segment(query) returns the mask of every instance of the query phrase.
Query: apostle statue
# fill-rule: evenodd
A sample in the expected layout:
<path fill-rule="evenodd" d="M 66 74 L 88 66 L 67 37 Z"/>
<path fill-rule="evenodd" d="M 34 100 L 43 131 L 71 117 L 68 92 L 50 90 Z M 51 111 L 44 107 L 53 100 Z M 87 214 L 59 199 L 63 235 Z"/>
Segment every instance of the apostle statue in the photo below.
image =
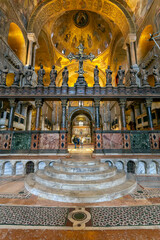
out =
<path fill-rule="evenodd" d="M 110 70 L 110 66 L 108 66 L 108 67 L 105 72 L 106 72 L 106 86 L 112 86 L 112 71 Z"/>
<path fill-rule="evenodd" d="M 160 72 L 157 67 L 158 66 L 154 66 L 153 69 L 153 73 L 155 81 L 155 86 L 160 86 Z"/>
<path fill-rule="evenodd" d="M 45 70 L 43 69 L 43 65 L 41 65 L 39 70 L 38 71 L 38 84 L 39 86 L 43 86 L 44 85 L 43 82 L 43 78 L 45 74 Z"/>
<path fill-rule="evenodd" d="M 99 86 L 99 70 L 97 65 L 96 64 L 94 71 L 94 86 Z"/>
<path fill-rule="evenodd" d="M 1 80 L 0 85 L 6 86 L 6 78 L 8 73 L 8 69 L 7 66 L 4 66 L 4 68 L 1 72 Z"/>
<path fill-rule="evenodd" d="M 18 64 L 16 67 L 16 71 L 14 73 L 15 77 L 14 75 L 14 81 L 13 86 L 19 86 L 21 78 L 21 77 L 23 74 L 21 70 L 20 71 L 20 67 Z"/>
<path fill-rule="evenodd" d="M 67 67 L 65 67 L 62 73 L 63 83 L 62 81 L 62 86 L 68 86 L 68 73 L 69 75 Z"/>
<path fill-rule="evenodd" d="M 118 86 L 123 86 L 123 81 L 125 73 L 125 70 L 122 70 L 122 66 L 119 66 L 118 75 Z"/>
<path fill-rule="evenodd" d="M 144 64 L 142 64 L 141 72 L 139 73 L 141 73 L 142 85 L 143 86 L 149 86 L 149 84 L 147 80 L 148 80 L 148 70 L 147 72 L 146 68 Z"/>
<path fill-rule="evenodd" d="M 33 72 L 33 70 L 30 64 L 28 67 L 28 68 L 25 73 L 25 85 L 23 86 L 30 86 L 33 84 L 31 84 Z"/>
<path fill-rule="evenodd" d="M 54 64 L 52 67 L 52 70 L 50 72 L 50 86 L 56 86 L 57 70 L 55 68 Z"/>
<path fill-rule="evenodd" d="M 133 86 L 137 85 L 136 82 L 136 77 L 137 71 L 132 67 L 134 66 L 131 66 L 130 71 L 130 76 L 131 86 Z"/>

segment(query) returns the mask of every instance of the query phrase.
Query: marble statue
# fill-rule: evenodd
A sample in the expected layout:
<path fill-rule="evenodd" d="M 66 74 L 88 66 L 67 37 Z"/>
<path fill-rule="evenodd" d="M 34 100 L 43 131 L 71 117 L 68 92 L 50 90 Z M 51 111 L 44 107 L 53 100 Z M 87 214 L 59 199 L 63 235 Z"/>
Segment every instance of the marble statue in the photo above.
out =
<path fill-rule="evenodd" d="M 43 78 L 45 74 L 45 70 L 43 69 L 43 65 L 41 65 L 39 70 L 38 71 L 38 84 L 39 86 L 43 86 L 44 85 L 43 82 Z"/>
<path fill-rule="evenodd" d="M 30 86 L 33 84 L 31 84 L 33 72 L 33 70 L 30 64 L 28 67 L 28 68 L 25 73 L 25 86 Z"/>
<path fill-rule="evenodd" d="M 112 71 L 110 70 L 110 66 L 108 66 L 108 67 L 105 72 L 106 72 L 106 86 L 111 85 L 112 85 Z"/>
<path fill-rule="evenodd" d="M 96 64 L 94 71 L 94 84 L 95 86 L 99 86 L 99 70 L 97 65 Z"/>
<path fill-rule="evenodd" d="M 149 84 L 147 80 L 148 78 L 148 70 L 147 72 L 146 68 L 144 64 L 142 64 L 141 72 L 142 86 L 149 86 Z"/>
<path fill-rule="evenodd" d="M 131 86 L 136 85 L 137 85 L 136 82 L 136 76 L 137 72 L 131 65 L 130 72 L 130 76 Z"/>
<path fill-rule="evenodd" d="M 19 86 L 21 78 L 21 77 L 23 74 L 21 70 L 19 65 L 16 66 L 16 71 L 14 72 L 15 76 L 14 77 L 14 81 L 13 86 Z"/>
<path fill-rule="evenodd" d="M 125 70 L 122 70 L 122 66 L 119 66 L 118 75 L 118 84 L 119 86 L 123 86 L 123 81 L 125 73 Z"/>
<path fill-rule="evenodd" d="M 50 86 L 56 86 L 57 70 L 55 68 L 54 64 L 52 67 L 52 70 L 50 72 Z"/>
<path fill-rule="evenodd" d="M 8 69 L 6 65 L 3 70 L 1 72 L 1 81 L 0 85 L 6 86 L 6 78 L 8 73 Z"/>
<path fill-rule="evenodd" d="M 62 73 L 63 83 L 62 81 L 62 86 L 68 86 L 68 73 L 69 75 L 67 67 L 65 67 Z"/>
<path fill-rule="evenodd" d="M 154 66 L 153 69 L 153 73 L 155 81 L 155 86 L 156 86 L 160 85 L 160 72 L 157 67 L 158 66 Z"/>

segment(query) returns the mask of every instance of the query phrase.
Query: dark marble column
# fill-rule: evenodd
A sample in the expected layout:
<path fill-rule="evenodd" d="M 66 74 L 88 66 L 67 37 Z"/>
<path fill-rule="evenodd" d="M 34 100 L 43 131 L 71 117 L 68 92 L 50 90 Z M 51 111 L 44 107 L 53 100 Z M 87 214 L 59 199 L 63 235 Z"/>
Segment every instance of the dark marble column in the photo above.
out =
<path fill-rule="evenodd" d="M 121 115 L 121 128 L 122 130 L 126 130 L 126 118 L 125 113 L 126 103 L 126 99 L 120 99 L 119 102 L 120 109 Z"/>
<path fill-rule="evenodd" d="M 62 119 L 61 126 L 61 130 L 66 130 L 66 111 L 67 103 L 67 99 L 63 99 L 61 100 L 62 110 Z"/>
<path fill-rule="evenodd" d="M 95 111 L 95 127 L 96 129 L 100 129 L 100 100 L 99 99 L 95 99 L 94 101 Z"/>
<path fill-rule="evenodd" d="M 146 103 L 145 104 L 147 109 L 148 121 L 150 130 L 153 130 L 153 122 L 151 109 L 152 103 L 153 100 L 150 98 L 148 99 L 146 99 Z"/>
<path fill-rule="evenodd" d="M 40 130 L 40 118 L 41 110 L 43 103 L 42 99 L 37 99 L 35 100 L 36 110 L 36 117 L 35 126 L 35 130 Z"/>
<path fill-rule="evenodd" d="M 9 99 L 10 105 L 10 113 L 8 123 L 8 130 L 13 130 L 13 125 L 14 115 L 16 104 L 16 103 L 15 99 Z"/>

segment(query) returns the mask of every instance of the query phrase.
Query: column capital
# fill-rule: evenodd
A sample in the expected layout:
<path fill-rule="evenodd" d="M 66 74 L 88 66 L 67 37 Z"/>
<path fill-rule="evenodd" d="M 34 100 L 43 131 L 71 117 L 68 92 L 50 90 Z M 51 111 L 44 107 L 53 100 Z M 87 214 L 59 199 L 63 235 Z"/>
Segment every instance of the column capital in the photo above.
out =
<path fill-rule="evenodd" d="M 36 37 L 35 33 L 27 33 L 27 37 L 29 41 L 36 42 L 37 43 L 38 42 Z"/>
<path fill-rule="evenodd" d="M 146 98 L 145 103 L 145 104 L 147 108 L 152 106 L 153 99 L 151 98 Z"/>
<path fill-rule="evenodd" d="M 41 107 L 42 107 L 43 103 L 43 100 L 41 99 L 37 99 L 36 98 L 35 103 L 36 108 Z"/>
<path fill-rule="evenodd" d="M 66 99 L 61 99 L 61 101 L 62 107 L 66 107 L 67 105 L 68 100 Z"/>
<path fill-rule="evenodd" d="M 136 33 L 129 33 L 127 37 L 125 43 L 126 41 L 126 45 L 127 43 L 130 44 L 132 42 L 136 42 L 137 36 L 136 38 Z"/>
<path fill-rule="evenodd" d="M 124 98 L 121 99 L 120 98 L 118 102 L 120 107 L 126 107 L 126 102 L 128 101 Z"/>
<path fill-rule="evenodd" d="M 15 108 L 17 103 L 15 99 L 13 98 L 14 99 L 9 99 L 10 107 L 11 107 Z"/>
<path fill-rule="evenodd" d="M 101 100 L 96 98 L 95 100 L 94 98 L 94 101 L 95 107 L 99 107 L 100 106 L 100 102 Z"/>

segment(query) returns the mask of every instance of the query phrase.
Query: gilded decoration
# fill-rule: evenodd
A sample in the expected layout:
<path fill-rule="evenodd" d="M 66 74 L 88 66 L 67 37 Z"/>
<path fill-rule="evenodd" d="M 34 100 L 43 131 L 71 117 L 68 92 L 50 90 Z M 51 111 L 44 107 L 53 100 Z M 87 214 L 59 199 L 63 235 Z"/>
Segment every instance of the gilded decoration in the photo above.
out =
<path fill-rule="evenodd" d="M 88 12 L 82 11 L 78 11 L 73 17 L 74 22 L 76 26 L 77 27 L 81 28 L 86 27 L 89 23 L 89 17 L 87 13 Z"/>

